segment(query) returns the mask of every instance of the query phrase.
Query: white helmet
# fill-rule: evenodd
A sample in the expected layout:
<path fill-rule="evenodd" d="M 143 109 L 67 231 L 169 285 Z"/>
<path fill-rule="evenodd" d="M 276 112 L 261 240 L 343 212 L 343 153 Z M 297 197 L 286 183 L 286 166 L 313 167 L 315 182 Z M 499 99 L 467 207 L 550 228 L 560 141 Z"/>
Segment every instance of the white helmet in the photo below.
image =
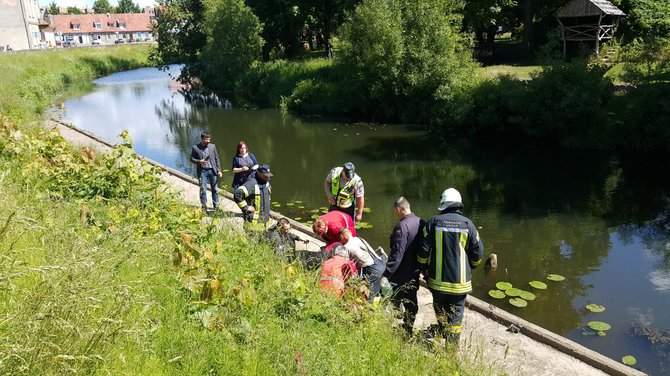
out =
<path fill-rule="evenodd" d="M 439 211 L 442 211 L 448 208 L 452 207 L 456 207 L 463 208 L 462 199 L 460 193 L 456 189 L 452 188 L 447 188 L 442 194 L 440 204 L 438 208 Z"/>

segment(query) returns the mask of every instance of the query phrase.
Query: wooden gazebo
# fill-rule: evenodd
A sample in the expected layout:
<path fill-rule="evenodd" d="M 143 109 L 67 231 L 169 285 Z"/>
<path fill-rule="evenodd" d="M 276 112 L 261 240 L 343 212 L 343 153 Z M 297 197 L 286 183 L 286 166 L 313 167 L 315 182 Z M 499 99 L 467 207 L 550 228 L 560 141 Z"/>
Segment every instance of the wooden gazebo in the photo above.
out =
<path fill-rule="evenodd" d="M 606 0 L 573 0 L 558 11 L 556 14 L 561 30 L 561 35 L 563 42 L 563 54 L 566 55 L 566 46 L 567 42 L 595 42 L 595 54 L 599 55 L 601 41 L 608 40 L 612 38 L 620 18 L 626 14 L 610 2 Z"/>

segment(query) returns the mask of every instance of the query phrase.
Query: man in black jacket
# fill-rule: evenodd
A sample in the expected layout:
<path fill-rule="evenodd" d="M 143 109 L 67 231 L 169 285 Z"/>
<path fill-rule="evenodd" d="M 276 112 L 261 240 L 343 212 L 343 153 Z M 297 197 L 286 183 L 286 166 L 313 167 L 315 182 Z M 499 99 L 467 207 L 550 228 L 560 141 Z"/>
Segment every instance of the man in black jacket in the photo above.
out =
<path fill-rule="evenodd" d="M 222 172 L 218 153 L 215 145 L 211 143 L 211 135 L 207 132 L 201 133 L 201 143 L 193 145 L 190 159 L 192 163 L 196 164 L 196 174 L 200 183 L 200 199 L 202 210 L 206 212 L 207 206 L 207 184 L 209 183 L 212 193 L 212 199 L 213 207 L 216 211 L 219 201 L 217 189 L 218 178 L 222 177 Z"/>
<path fill-rule="evenodd" d="M 394 202 L 395 213 L 399 220 L 390 237 L 390 253 L 383 276 L 387 278 L 393 287 L 393 293 L 391 300 L 395 306 L 399 308 L 403 306 L 404 310 L 403 317 L 403 327 L 410 335 L 413 331 L 413 327 L 418 309 L 417 297 L 419 273 L 417 258 L 418 251 L 423 242 L 423 230 L 425 223 L 422 219 L 412 213 L 408 199 L 401 197 Z"/>

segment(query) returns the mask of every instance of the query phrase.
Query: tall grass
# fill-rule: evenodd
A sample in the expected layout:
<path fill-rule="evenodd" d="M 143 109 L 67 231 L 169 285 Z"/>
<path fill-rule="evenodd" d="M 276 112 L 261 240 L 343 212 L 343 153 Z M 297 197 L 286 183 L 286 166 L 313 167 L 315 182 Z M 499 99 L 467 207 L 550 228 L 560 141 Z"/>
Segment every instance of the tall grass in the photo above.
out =
<path fill-rule="evenodd" d="M 147 58 L 150 46 L 138 45 L 136 46 L 114 46 L 98 48 L 57 49 L 42 51 L 32 51 L 0 54 L 0 66 L 2 70 L 2 75 L 0 79 L 0 112 L 14 121 L 37 120 L 43 109 L 70 85 L 76 82 L 87 81 L 93 78 L 118 71 L 131 69 L 147 65 Z"/>
<path fill-rule="evenodd" d="M 57 133 L 27 126 L 11 119 L 33 117 L 31 109 L 50 99 L 40 95 L 25 95 L 26 106 L 12 118 L 0 112 L 0 291 L 0 374 L 60 375 L 65 374 L 198 375 L 202 374 L 307 375 L 354 374 L 358 375 L 495 374 L 483 360 L 460 362 L 460 357 L 438 346 L 404 342 L 399 330 L 394 329 L 394 311 L 386 305 L 368 305 L 353 294 L 340 302 L 322 294 L 316 286 L 316 275 L 297 266 L 282 263 L 267 244 L 221 222 L 203 221 L 202 214 L 178 201 L 176 193 L 156 179 L 158 172 L 136 161 L 126 134 L 116 151 L 103 156 L 69 146 Z M 42 61 L 19 69 L 42 78 L 50 65 Z M 60 72 L 72 71 L 82 60 L 73 58 L 59 67 Z M 88 57 L 93 60 L 109 61 L 108 55 Z M 118 189 L 110 189 L 108 181 L 114 181 Z"/>

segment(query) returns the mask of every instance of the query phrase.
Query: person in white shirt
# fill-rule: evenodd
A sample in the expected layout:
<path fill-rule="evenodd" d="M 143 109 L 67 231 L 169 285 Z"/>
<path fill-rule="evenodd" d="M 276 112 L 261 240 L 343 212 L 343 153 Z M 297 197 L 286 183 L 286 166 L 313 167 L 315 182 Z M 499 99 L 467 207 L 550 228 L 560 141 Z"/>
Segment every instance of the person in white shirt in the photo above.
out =
<path fill-rule="evenodd" d="M 341 242 L 344 246 L 340 248 L 345 255 L 355 263 L 358 269 L 362 270 L 363 277 L 367 280 L 370 291 L 369 301 L 372 301 L 381 292 L 381 280 L 385 267 L 385 261 L 383 257 L 377 254 L 367 241 L 359 237 L 354 237 L 348 228 L 341 228 L 340 235 Z"/>

